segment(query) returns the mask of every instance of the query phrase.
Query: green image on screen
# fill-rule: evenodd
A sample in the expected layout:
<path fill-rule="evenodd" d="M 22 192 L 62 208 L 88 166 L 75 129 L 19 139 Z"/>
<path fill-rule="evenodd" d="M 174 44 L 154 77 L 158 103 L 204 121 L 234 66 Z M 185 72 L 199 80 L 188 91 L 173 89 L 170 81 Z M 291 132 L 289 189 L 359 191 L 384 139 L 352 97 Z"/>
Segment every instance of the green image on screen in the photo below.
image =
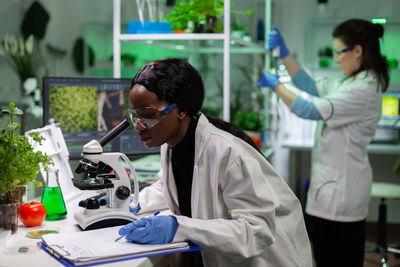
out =
<path fill-rule="evenodd" d="M 60 123 L 60 127 L 63 132 L 72 132 L 93 131 L 97 131 L 98 102 L 98 98 L 97 94 L 98 88 L 91 86 L 55 86 L 49 89 L 49 102 L 50 104 L 49 109 L 51 118 Z"/>
<path fill-rule="evenodd" d="M 397 97 L 393 96 L 383 96 L 382 105 L 382 116 L 397 116 L 399 113 L 399 100 Z"/>

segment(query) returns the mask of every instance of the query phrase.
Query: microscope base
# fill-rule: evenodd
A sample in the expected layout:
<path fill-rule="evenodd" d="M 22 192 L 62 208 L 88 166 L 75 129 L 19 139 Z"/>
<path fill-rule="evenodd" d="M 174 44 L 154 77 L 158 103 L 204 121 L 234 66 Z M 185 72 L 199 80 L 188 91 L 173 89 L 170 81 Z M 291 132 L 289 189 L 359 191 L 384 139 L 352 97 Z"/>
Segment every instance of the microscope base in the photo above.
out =
<path fill-rule="evenodd" d="M 75 213 L 74 217 L 76 221 L 82 230 L 91 230 L 109 227 L 121 225 L 124 225 L 131 222 L 137 220 L 136 216 L 132 214 L 128 211 L 105 211 L 102 209 L 97 213 L 85 214 L 85 210 L 82 210 L 76 213 Z"/>

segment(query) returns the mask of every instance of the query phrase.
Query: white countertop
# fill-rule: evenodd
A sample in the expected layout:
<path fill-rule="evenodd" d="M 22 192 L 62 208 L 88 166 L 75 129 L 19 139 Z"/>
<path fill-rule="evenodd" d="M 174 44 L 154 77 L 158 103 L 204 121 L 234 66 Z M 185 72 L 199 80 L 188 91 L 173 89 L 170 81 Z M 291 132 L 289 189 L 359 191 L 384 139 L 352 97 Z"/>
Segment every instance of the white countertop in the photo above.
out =
<path fill-rule="evenodd" d="M 26 227 L 19 219 L 19 227 L 16 234 L 12 235 L 6 247 L 1 249 L 0 254 L 0 267 L 6 267 L 10 266 L 17 267 L 25 266 L 34 267 L 40 267 L 65 266 L 37 246 L 37 243 L 42 239 L 33 239 L 26 237 L 26 233 L 36 230 L 52 230 L 56 229 L 63 233 L 81 231 L 81 230 L 74 220 L 74 213 L 79 208 L 78 205 L 79 201 L 91 196 L 96 195 L 96 191 L 82 191 L 82 196 L 73 200 L 66 204 L 68 213 L 66 219 L 58 221 L 44 221 L 41 226 L 35 227 Z M 133 267 L 137 266 L 144 267 L 152 266 L 160 260 L 163 256 L 157 256 L 149 258 L 142 258 L 100 265 L 107 267 Z M 20 247 L 27 247 L 29 248 L 28 252 L 24 253 L 17 252 Z"/>

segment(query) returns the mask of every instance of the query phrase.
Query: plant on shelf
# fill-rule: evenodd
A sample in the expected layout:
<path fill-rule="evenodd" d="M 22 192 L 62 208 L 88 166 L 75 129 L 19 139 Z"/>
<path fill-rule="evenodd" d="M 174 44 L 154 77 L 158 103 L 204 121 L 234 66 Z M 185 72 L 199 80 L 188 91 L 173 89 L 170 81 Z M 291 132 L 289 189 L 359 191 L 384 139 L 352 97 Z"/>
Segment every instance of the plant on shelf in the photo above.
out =
<path fill-rule="evenodd" d="M 232 15 L 231 23 L 231 27 L 232 35 L 242 38 L 246 35 L 250 35 L 245 29 L 246 25 L 249 25 L 249 17 L 251 17 L 254 13 L 254 9 L 249 9 L 244 12 L 242 11 L 231 11 L 231 13 L 235 15 L 233 17 Z M 239 15 L 241 18 L 244 14 L 245 18 L 239 19 Z"/>
<path fill-rule="evenodd" d="M 259 112 L 251 110 L 246 111 L 244 110 L 239 110 L 234 113 L 233 123 L 241 128 L 246 131 L 259 132 L 263 131 L 264 130 L 263 121 L 263 117 L 261 113 Z"/>
<path fill-rule="evenodd" d="M 184 1 L 180 0 L 180 1 L 176 3 L 173 9 L 170 13 L 166 15 L 166 20 L 167 22 L 171 22 L 173 31 L 177 32 L 182 31 L 182 32 L 187 29 L 189 24 L 191 23 L 194 25 L 200 23 L 201 19 L 201 18 L 197 12 L 196 14 L 192 8 L 192 3 L 189 1 Z"/>
<path fill-rule="evenodd" d="M 34 151 L 34 147 L 29 141 L 27 136 L 18 134 L 15 132 L 19 129 L 20 124 L 14 121 L 14 117 L 22 115 L 22 111 L 16 107 L 14 102 L 9 102 L 9 109 L 0 110 L 0 118 L 5 114 L 9 114 L 9 118 L 7 122 L 3 123 L 4 127 L 0 128 L 0 203 L 6 204 L 18 201 L 17 196 L 18 188 L 27 184 L 30 182 L 35 182 L 35 186 L 41 185 L 36 179 L 38 173 L 41 167 L 45 169 L 54 164 L 51 158 L 41 151 Z M 45 138 L 38 133 L 34 132 L 29 134 L 33 141 L 32 144 L 41 144 L 44 139 Z"/>
<path fill-rule="evenodd" d="M 224 12 L 224 0 L 179 0 L 175 5 L 173 9 L 166 17 L 166 21 L 171 22 L 173 30 L 176 32 L 182 32 L 188 29 L 193 25 L 194 29 L 189 29 L 195 32 L 212 32 L 217 33 L 223 31 L 223 25 L 220 19 Z M 231 13 L 240 14 L 246 14 L 250 16 L 255 12 L 252 8 L 244 12 L 232 10 L 233 4 L 231 4 Z"/>

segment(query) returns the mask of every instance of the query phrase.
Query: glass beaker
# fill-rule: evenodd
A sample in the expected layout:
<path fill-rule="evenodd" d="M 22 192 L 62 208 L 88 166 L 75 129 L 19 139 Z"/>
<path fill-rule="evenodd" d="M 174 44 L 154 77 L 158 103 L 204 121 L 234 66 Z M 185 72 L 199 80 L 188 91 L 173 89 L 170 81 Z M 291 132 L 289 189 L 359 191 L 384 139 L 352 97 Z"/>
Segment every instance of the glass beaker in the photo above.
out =
<path fill-rule="evenodd" d="M 41 202 L 46 208 L 46 216 L 45 221 L 52 221 L 61 220 L 66 218 L 67 212 L 64 200 L 61 189 L 59 183 L 59 169 L 50 169 L 46 171 L 46 176 L 45 186 L 42 197 Z"/>

